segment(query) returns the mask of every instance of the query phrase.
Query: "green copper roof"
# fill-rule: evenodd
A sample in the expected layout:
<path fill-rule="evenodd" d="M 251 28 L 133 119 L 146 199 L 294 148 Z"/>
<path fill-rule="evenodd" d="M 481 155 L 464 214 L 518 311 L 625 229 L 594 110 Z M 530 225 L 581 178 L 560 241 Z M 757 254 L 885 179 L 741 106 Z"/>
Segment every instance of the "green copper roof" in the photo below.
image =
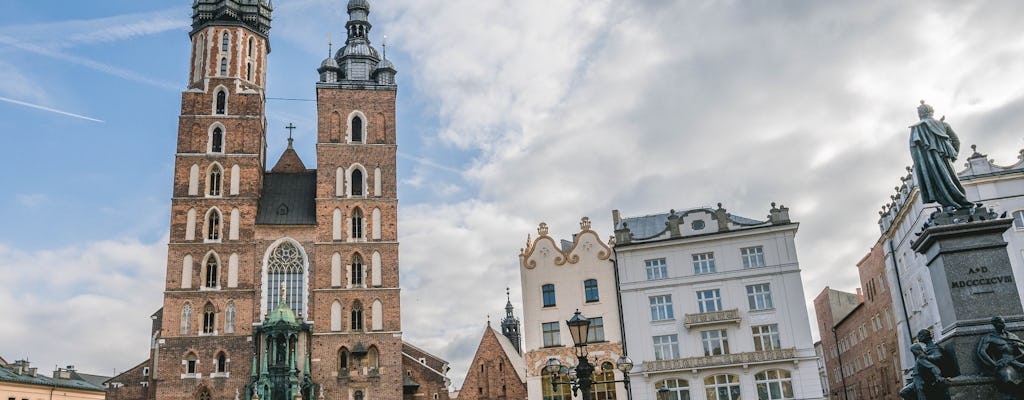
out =
<path fill-rule="evenodd" d="M 268 323 L 273 324 L 283 322 L 292 324 L 296 324 L 297 322 L 295 315 L 285 302 L 282 301 L 274 311 L 270 313 Z"/>

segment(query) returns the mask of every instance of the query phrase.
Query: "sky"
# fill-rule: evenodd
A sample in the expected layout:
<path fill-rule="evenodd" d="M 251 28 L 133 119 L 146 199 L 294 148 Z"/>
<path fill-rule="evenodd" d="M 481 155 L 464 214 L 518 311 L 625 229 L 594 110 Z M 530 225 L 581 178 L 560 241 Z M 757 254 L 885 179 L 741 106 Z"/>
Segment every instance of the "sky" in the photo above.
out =
<path fill-rule="evenodd" d="M 1024 141 L 1024 35 L 1018 26 L 1024 6 L 1020 1 L 852 2 L 796 1 L 779 2 L 635 0 L 372 0 L 370 40 L 378 47 L 387 34 L 387 55 L 398 68 L 399 224 L 404 339 L 451 362 L 455 387 L 460 386 L 489 316 L 496 322 L 503 313 L 506 285 L 520 314 L 518 251 L 542 221 L 556 238 L 569 238 L 585 215 L 602 236 L 611 236 L 611 209 L 633 216 L 720 203 L 733 214 L 764 219 L 772 201 L 786 205 L 800 225 L 797 242 L 807 303 L 825 287 L 851 291 L 859 285 L 855 265 L 878 238 L 877 214 L 910 163 L 906 139 L 922 98 L 952 125 L 962 139 L 1002 165 L 1014 164 Z M 0 358 L 30 360 L 43 371 L 72 363 L 85 372 L 108 375 L 134 366 L 148 356 L 149 316 L 161 306 L 180 93 L 187 79 L 191 1 L 106 0 L 101 2 L 6 0 L 0 20 L 0 135 L 4 140 L 0 169 L 0 303 L 7 320 L 0 325 Z M 344 41 L 345 0 L 274 0 L 267 96 L 269 156 L 274 161 L 286 146 L 286 124 L 295 123 L 295 147 L 307 165 L 315 165 L 315 82 L 330 39 Z"/>

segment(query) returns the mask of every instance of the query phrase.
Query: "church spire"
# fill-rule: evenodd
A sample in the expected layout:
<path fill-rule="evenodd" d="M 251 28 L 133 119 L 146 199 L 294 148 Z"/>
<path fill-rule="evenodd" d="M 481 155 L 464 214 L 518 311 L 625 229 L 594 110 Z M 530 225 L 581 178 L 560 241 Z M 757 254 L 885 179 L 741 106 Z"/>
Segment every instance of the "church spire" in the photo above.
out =
<path fill-rule="evenodd" d="M 505 308 L 506 312 L 506 316 L 501 322 L 502 334 L 509 339 L 518 353 L 522 354 L 521 346 L 520 327 L 520 322 L 518 318 L 514 317 L 513 312 L 513 307 L 510 298 L 510 290 L 507 286 L 506 290 L 507 302 Z"/>

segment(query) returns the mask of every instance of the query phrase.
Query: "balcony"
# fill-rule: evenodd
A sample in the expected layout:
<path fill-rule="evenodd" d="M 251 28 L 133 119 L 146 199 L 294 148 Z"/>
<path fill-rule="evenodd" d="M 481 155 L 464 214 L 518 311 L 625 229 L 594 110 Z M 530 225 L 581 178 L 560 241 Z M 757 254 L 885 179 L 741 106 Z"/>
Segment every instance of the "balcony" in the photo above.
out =
<path fill-rule="evenodd" d="M 688 329 L 692 327 L 728 323 L 740 324 L 740 315 L 738 309 L 730 309 L 732 310 L 727 310 L 712 312 L 689 314 L 685 314 L 684 325 Z"/>
<path fill-rule="evenodd" d="M 679 370 L 692 370 L 760 363 L 793 359 L 798 356 L 795 348 L 727 354 L 712 356 L 653 361 L 643 361 L 644 372 L 653 372 Z"/>

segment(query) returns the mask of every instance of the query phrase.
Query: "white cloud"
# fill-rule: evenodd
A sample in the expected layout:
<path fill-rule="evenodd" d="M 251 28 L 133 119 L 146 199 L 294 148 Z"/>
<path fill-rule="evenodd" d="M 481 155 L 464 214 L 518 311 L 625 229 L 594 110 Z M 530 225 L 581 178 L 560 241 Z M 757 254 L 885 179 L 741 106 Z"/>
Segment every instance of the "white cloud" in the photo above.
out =
<path fill-rule="evenodd" d="M 67 20 L 51 22 L 11 25 L 0 27 L 0 34 L 18 37 L 20 40 L 32 42 L 50 48 L 67 48 L 84 45 L 118 41 L 175 30 L 186 30 L 190 24 L 190 10 L 177 7 L 169 9 L 147 12 L 126 14 L 90 19 Z"/>
<path fill-rule="evenodd" d="M 45 194 L 39 193 L 33 193 L 31 194 L 16 194 L 15 197 L 18 203 L 19 203 L 26 207 L 33 208 L 48 200 L 48 198 Z"/>
<path fill-rule="evenodd" d="M 45 374 L 50 366 L 72 364 L 89 373 L 112 374 L 111 366 L 126 369 L 147 358 L 150 323 L 149 315 L 160 307 L 166 250 L 166 238 L 158 242 L 148 244 L 129 239 L 92 242 L 61 248 L 24 252 L 0 243 L 0 275 L 4 276 L 6 290 L 0 291 L 0 309 L 5 310 L 6 323 L 0 325 L 0 353 L 9 359 L 27 357 Z"/>

